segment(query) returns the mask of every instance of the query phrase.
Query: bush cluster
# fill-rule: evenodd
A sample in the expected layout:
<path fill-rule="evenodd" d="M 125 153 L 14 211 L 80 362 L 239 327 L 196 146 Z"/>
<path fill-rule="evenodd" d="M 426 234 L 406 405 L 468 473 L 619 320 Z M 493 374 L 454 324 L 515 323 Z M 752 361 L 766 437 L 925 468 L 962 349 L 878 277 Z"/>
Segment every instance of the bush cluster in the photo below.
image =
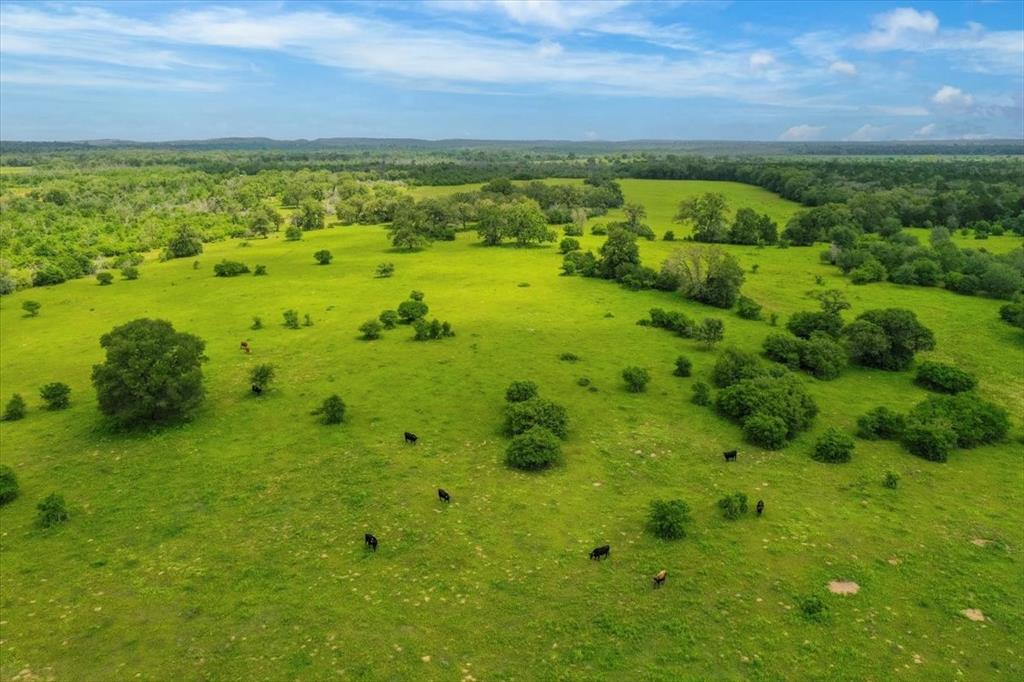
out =
<path fill-rule="evenodd" d="M 506 401 L 512 403 L 523 402 L 539 396 L 539 390 L 538 385 L 532 381 L 524 380 L 522 381 L 513 381 L 506 390 L 505 397 Z"/>
<path fill-rule="evenodd" d="M 712 383 L 719 388 L 725 388 L 745 379 L 749 379 L 767 375 L 765 370 L 755 355 L 734 347 L 725 347 L 718 357 L 712 371 Z"/>
<path fill-rule="evenodd" d="M 506 408 L 506 417 L 505 430 L 508 435 L 513 436 L 521 434 L 536 426 L 544 427 L 559 437 L 565 439 L 568 435 L 568 414 L 564 407 L 552 401 L 539 397 L 535 397 L 524 401 L 509 403 Z"/>
<path fill-rule="evenodd" d="M 220 277 L 234 277 L 251 272 L 249 267 L 243 263 L 235 261 L 230 261 L 225 259 L 214 265 L 215 276 Z"/>
<path fill-rule="evenodd" d="M 933 350 L 935 343 L 933 332 L 918 321 L 915 312 L 906 309 L 890 308 L 867 311 L 858 316 L 855 321 L 845 326 L 842 333 L 851 361 L 860 365 L 892 371 L 904 370 L 909 367 L 916 351 Z"/>
<path fill-rule="evenodd" d="M 901 439 L 905 447 L 915 455 L 934 461 L 946 461 L 949 453 L 954 447 L 966 449 L 1003 440 L 1009 430 L 1010 424 L 1006 410 L 973 394 L 963 393 L 930 397 L 914 407 L 907 416 L 905 428 Z"/>
<path fill-rule="evenodd" d="M 746 494 L 740 492 L 736 492 L 721 498 L 718 502 L 718 507 L 722 510 L 724 517 L 730 520 L 736 520 L 748 512 L 748 499 Z"/>
<path fill-rule="evenodd" d="M 816 440 L 812 454 L 814 460 L 827 463 L 845 463 L 851 459 L 855 446 L 853 438 L 846 433 L 831 426 L 827 431 Z"/>
<path fill-rule="evenodd" d="M 905 418 L 900 414 L 883 406 L 874 408 L 857 419 L 857 436 L 867 440 L 895 440 L 901 437 L 906 425 Z"/>
<path fill-rule="evenodd" d="M 361 333 L 361 338 L 364 340 L 374 340 L 379 339 L 383 330 L 387 327 L 377 320 L 369 320 L 360 325 L 359 330 Z"/>
<path fill-rule="evenodd" d="M 455 336 L 450 323 L 446 321 L 442 322 L 436 319 L 428 322 L 424 319 L 418 319 L 413 322 L 414 332 L 414 340 L 418 341 L 433 340 L 438 340 Z"/>
<path fill-rule="evenodd" d="M 785 440 L 791 439 L 800 432 L 809 428 L 818 412 L 817 406 L 800 381 L 790 375 L 776 376 L 767 375 L 754 378 L 743 379 L 725 388 L 718 393 L 715 403 L 719 412 L 743 425 L 745 434 L 750 442 L 769 449 L 781 447 Z M 746 422 L 755 419 L 748 428 Z"/>
<path fill-rule="evenodd" d="M 737 313 L 742 319 L 756 320 L 760 320 L 762 316 L 763 306 L 747 296 L 740 295 L 737 301 Z"/>
<path fill-rule="evenodd" d="M 766 337 L 763 343 L 764 354 L 770 359 L 783 364 L 794 370 L 803 370 L 820 380 L 832 380 L 839 376 L 847 361 L 845 349 L 826 333 L 815 330 L 808 339 L 782 334 L 771 334 Z"/>
<path fill-rule="evenodd" d="M 696 328 L 696 323 L 683 313 L 678 311 L 666 311 L 660 308 L 652 308 L 649 312 L 649 319 L 643 319 L 637 322 L 638 325 L 665 329 L 672 331 L 685 338 L 691 338 Z"/>
<path fill-rule="evenodd" d="M 952 365 L 933 361 L 924 361 L 917 367 L 916 383 L 930 390 L 945 393 L 954 394 L 972 390 L 977 386 L 977 381 L 971 374 Z"/>

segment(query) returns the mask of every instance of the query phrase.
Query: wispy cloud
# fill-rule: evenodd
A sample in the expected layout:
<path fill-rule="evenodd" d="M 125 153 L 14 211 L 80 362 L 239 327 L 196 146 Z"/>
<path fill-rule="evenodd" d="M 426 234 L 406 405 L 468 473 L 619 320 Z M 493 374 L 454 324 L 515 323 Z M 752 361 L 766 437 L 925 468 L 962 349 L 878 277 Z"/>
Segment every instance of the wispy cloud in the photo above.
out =
<path fill-rule="evenodd" d="M 844 138 L 847 141 L 874 141 L 886 139 L 890 126 L 878 126 L 870 124 L 865 124 L 854 131 Z"/>
<path fill-rule="evenodd" d="M 801 124 L 789 128 L 779 136 L 779 140 L 784 141 L 808 141 L 820 139 L 822 134 L 825 130 L 825 126 L 816 126 L 805 124 Z"/>

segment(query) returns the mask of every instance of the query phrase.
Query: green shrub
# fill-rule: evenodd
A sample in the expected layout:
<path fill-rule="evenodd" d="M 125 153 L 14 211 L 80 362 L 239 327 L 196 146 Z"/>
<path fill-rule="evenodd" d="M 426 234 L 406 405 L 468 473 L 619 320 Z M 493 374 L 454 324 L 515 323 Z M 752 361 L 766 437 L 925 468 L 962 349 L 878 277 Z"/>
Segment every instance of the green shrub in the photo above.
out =
<path fill-rule="evenodd" d="M 513 381 L 506 390 L 505 397 L 506 401 L 511 403 L 522 402 L 529 400 L 538 396 L 539 392 L 537 384 L 532 381 L 525 380 L 523 381 Z"/>
<path fill-rule="evenodd" d="M 303 320 L 302 325 L 308 327 L 314 325 L 313 318 L 307 313 L 303 315 Z"/>
<path fill-rule="evenodd" d="M 27 410 L 26 403 L 20 394 L 14 394 L 6 406 L 2 418 L 3 421 L 14 421 L 19 420 L 25 417 Z"/>
<path fill-rule="evenodd" d="M 521 434 L 536 426 L 543 427 L 563 439 L 568 436 L 568 415 L 566 410 L 563 406 L 546 399 L 535 397 L 527 400 L 508 404 L 506 408 L 506 419 L 505 430 L 508 435 L 513 436 Z"/>
<path fill-rule="evenodd" d="M 256 265 L 253 272 L 254 276 L 267 276 L 267 269 L 265 265 Z"/>
<path fill-rule="evenodd" d="M 867 440 L 893 440 L 898 439 L 902 436 L 905 426 L 905 419 L 902 415 L 880 405 L 857 419 L 857 436 Z"/>
<path fill-rule="evenodd" d="M 783 448 L 787 438 L 787 424 L 781 417 L 760 413 L 755 413 L 746 418 L 743 423 L 743 431 L 747 441 L 765 449 L 772 450 Z"/>
<path fill-rule="evenodd" d="M 559 359 L 563 361 L 570 362 L 576 362 L 580 360 L 580 357 L 574 353 L 570 352 L 564 352 L 559 355 Z"/>
<path fill-rule="evenodd" d="M 394 273 L 395 267 L 393 263 L 389 262 L 385 262 L 377 265 L 375 272 L 375 277 L 380 278 L 386 278 L 391 277 Z"/>
<path fill-rule="evenodd" d="M 896 473 L 890 471 L 885 474 L 883 481 L 883 486 L 889 489 L 896 489 L 898 485 L 900 478 Z"/>
<path fill-rule="evenodd" d="M 674 231 L 669 230 L 664 233 L 663 237 L 663 241 L 675 241 L 675 236 Z"/>
<path fill-rule="evenodd" d="M 413 322 L 414 332 L 414 340 L 418 341 L 437 340 L 455 335 L 448 321 L 442 322 L 436 319 L 429 322 L 423 319 L 418 319 Z"/>
<path fill-rule="evenodd" d="M 693 336 L 704 345 L 705 349 L 709 350 L 716 344 L 724 339 L 724 324 L 722 320 L 715 318 L 706 318 L 695 328 Z"/>
<path fill-rule="evenodd" d="M 760 320 L 762 315 L 763 306 L 747 296 L 740 295 L 737 301 L 737 312 L 740 317 L 744 319 L 755 320 Z"/>
<path fill-rule="evenodd" d="M 113 283 L 114 277 L 112 273 L 104 271 L 104 272 L 97 273 L 96 278 L 100 286 L 104 286 L 109 285 Z"/>
<path fill-rule="evenodd" d="M 625 368 L 622 372 L 622 377 L 626 384 L 627 390 L 630 392 L 637 393 L 645 391 L 650 379 L 649 372 L 643 368 L 632 366 Z"/>
<path fill-rule="evenodd" d="M 673 372 L 674 375 L 680 377 L 689 377 L 692 373 L 692 363 L 690 359 L 685 356 L 678 356 L 675 361 L 675 368 Z"/>
<path fill-rule="evenodd" d="M 18 497 L 19 491 L 19 486 L 15 475 L 12 469 L 5 465 L 0 465 L 0 505 L 4 505 L 12 501 Z"/>
<path fill-rule="evenodd" d="M 901 438 L 901 442 L 908 451 L 915 455 L 931 461 L 944 462 L 948 460 L 948 454 L 956 444 L 956 434 L 948 424 L 936 422 L 927 422 L 914 420 L 907 423 Z"/>
<path fill-rule="evenodd" d="M 559 462 L 561 458 L 561 446 L 557 437 L 549 430 L 541 426 L 534 426 L 519 434 L 514 436 L 507 448 L 505 461 L 508 466 L 513 468 L 532 471 L 544 469 Z"/>
<path fill-rule="evenodd" d="M 41 387 L 40 391 L 40 395 L 44 402 L 47 410 L 58 410 L 67 408 L 70 404 L 70 397 L 71 389 L 66 384 L 59 382 L 52 382 Z"/>
<path fill-rule="evenodd" d="M 401 318 L 395 310 L 384 310 L 378 318 L 384 330 L 389 330 L 395 328 L 399 323 Z"/>
<path fill-rule="evenodd" d="M 290 329 L 299 329 L 300 325 L 298 312 L 292 309 L 290 309 L 283 312 L 284 326 Z"/>
<path fill-rule="evenodd" d="M 712 382 L 716 387 L 725 388 L 745 379 L 750 379 L 765 375 L 765 372 L 755 355 L 738 349 L 734 347 L 726 347 L 718 358 L 712 371 Z"/>
<path fill-rule="evenodd" d="M 696 328 L 696 324 L 682 312 L 674 311 L 668 312 L 658 308 L 654 308 L 649 311 L 650 320 L 642 320 L 637 324 L 667 329 L 675 332 L 679 335 L 685 338 L 689 338 L 693 336 Z"/>
<path fill-rule="evenodd" d="M 910 424 L 932 424 L 947 425 L 955 435 L 957 448 L 969 448 L 1000 441 L 1005 437 L 1009 430 L 1010 423 L 1006 410 L 973 394 L 955 394 L 930 397 L 912 408 L 907 418 L 908 428 Z"/>
<path fill-rule="evenodd" d="M 410 291 L 409 299 L 415 301 L 423 301 L 425 296 L 423 292 L 416 290 Z"/>
<path fill-rule="evenodd" d="M 911 364 L 915 352 L 934 349 L 935 342 L 933 333 L 918 321 L 914 312 L 904 309 L 891 308 L 868 311 L 858 316 L 856 320 L 845 327 L 842 333 L 851 361 L 860 365 L 892 371 L 904 370 Z"/>
<path fill-rule="evenodd" d="M 273 365 L 269 364 L 259 364 L 250 371 L 250 383 L 264 390 L 274 378 L 275 374 L 275 369 Z"/>
<path fill-rule="evenodd" d="M 63 496 L 52 493 L 37 504 L 37 521 L 40 526 L 44 528 L 48 528 L 67 521 L 69 516 L 66 504 Z"/>
<path fill-rule="evenodd" d="M 121 275 L 123 279 L 128 280 L 137 280 L 139 277 L 139 269 L 134 266 L 126 266 L 121 269 Z"/>
<path fill-rule="evenodd" d="M 736 520 L 748 512 L 748 502 L 746 494 L 740 492 L 736 492 L 721 498 L 718 502 L 718 507 L 722 510 L 724 517 L 730 520 Z"/>
<path fill-rule="evenodd" d="M 244 263 L 233 261 L 229 261 L 225 259 L 214 266 L 215 277 L 233 277 L 250 272 L 249 268 Z"/>
<path fill-rule="evenodd" d="M 800 610 L 804 617 L 810 620 L 820 621 L 825 619 L 827 615 L 827 607 L 818 596 L 811 596 L 801 600 L 799 605 Z"/>
<path fill-rule="evenodd" d="M 420 300 L 410 299 L 399 304 L 397 312 L 402 321 L 408 325 L 419 319 L 423 318 L 429 311 L 428 306 Z"/>
<path fill-rule="evenodd" d="M 559 247 L 559 250 L 563 255 L 573 251 L 577 251 L 581 248 L 579 240 L 567 237 L 561 240 Z"/>
<path fill-rule="evenodd" d="M 666 540 L 683 539 L 687 533 L 687 527 L 691 521 L 690 508 L 683 500 L 676 499 L 674 500 L 653 500 L 650 504 L 647 521 L 648 528 L 656 537 Z"/>
<path fill-rule="evenodd" d="M 723 414 L 742 424 L 752 415 L 759 414 L 778 417 L 786 424 L 786 438 L 791 439 L 799 432 L 808 429 L 817 414 L 817 406 L 800 381 L 790 375 L 777 377 L 767 376 L 742 380 L 720 391 L 716 399 L 716 407 Z M 765 442 L 775 442 L 769 439 Z"/>
<path fill-rule="evenodd" d="M 691 402 L 697 405 L 706 406 L 711 404 L 711 391 L 709 385 L 703 382 L 697 382 L 693 383 Z"/>
<path fill-rule="evenodd" d="M 814 332 L 822 332 L 834 337 L 838 337 L 843 327 L 843 321 L 838 313 L 821 311 L 799 311 L 791 316 L 786 326 L 791 333 L 801 338 L 809 339 Z"/>
<path fill-rule="evenodd" d="M 602 236 L 607 235 L 608 231 L 607 226 L 600 224 L 594 224 L 591 229 L 591 234 L 597 236 Z"/>
<path fill-rule="evenodd" d="M 855 447 L 854 440 L 850 435 L 838 429 L 831 427 L 816 440 L 811 457 L 817 461 L 827 463 L 844 463 L 850 461 Z"/>
<path fill-rule="evenodd" d="M 345 404 L 341 397 L 336 394 L 332 394 L 323 402 L 319 408 L 313 411 L 313 415 L 319 415 L 321 424 L 330 425 L 342 423 L 344 419 L 346 408 Z"/>
<path fill-rule="evenodd" d="M 313 255 L 318 264 L 322 265 L 326 265 L 330 264 L 333 259 L 333 257 L 330 251 L 325 249 L 317 250 Z"/>
<path fill-rule="evenodd" d="M 24 312 L 26 317 L 37 317 L 42 306 L 38 302 L 30 300 L 22 301 L 21 307 Z"/>
<path fill-rule="evenodd" d="M 973 390 L 977 384 L 976 379 L 970 374 L 952 365 L 933 361 L 924 361 L 918 367 L 915 381 L 919 385 L 930 390 L 953 394 Z"/>
<path fill-rule="evenodd" d="M 285 240 L 290 241 L 297 241 L 303 239 L 303 230 L 297 225 L 290 225 L 285 231 L 284 236 Z"/>
<path fill-rule="evenodd" d="M 263 328 L 263 323 L 261 317 L 257 316 L 253 316 L 252 321 L 253 319 L 252 325 L 251 323 L 250 329 L 254 330 L 258 330 Z"/>
<path fill-rule="evenodd" d="M 361 338 L 364 340 L 374 340 L 379 339 L 384 328 L 384 326 L 378 320 L 369 320 L 360 325 L 359 330 L 361 333 Z"/>

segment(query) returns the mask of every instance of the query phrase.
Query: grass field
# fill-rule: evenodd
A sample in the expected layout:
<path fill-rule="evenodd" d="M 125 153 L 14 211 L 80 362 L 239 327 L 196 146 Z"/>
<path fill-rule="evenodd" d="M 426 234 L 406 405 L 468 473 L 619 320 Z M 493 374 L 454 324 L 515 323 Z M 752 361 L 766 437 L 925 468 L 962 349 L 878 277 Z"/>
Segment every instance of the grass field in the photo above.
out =
<path fill-rule="evenodd" d="M 0 424 L 0 459 L 19 474 L 22 496 L 1 510 L 0 676 L 4 679 L 121 680 L 371 679 L 376 680 L 866 680 L 1020 679 L 1024 672 L 1024 573 L 1021 562 L 1024 491 L 1020 446 L 1023 335 L 998 319 L 999 302 L 924 288 L 879 284 L 857 287 L 818 260 L 818 248 L 728 247 L 750 271 L 743 291 L 783 317 L 814 306 L 815 275 L 849 295 L 855 314 L 874 307 L 910 307 L 936 333 L 937 349 L 921 356 L 954 362 L 978 375 L 981 395 L 1013 408 L 1013 441 L 953 454 L 945 465 L 914 458 L 894 443 L 859 441 L 851 464 L 824 466 L 807 457 L 813 438 L 830 425 L 852 430 L 856 416 L 879 404 L 903 410 L 926 396 L 909 374 L 849 369 L 835 382 L 806 381 L 821 410 L 814 428 L 778 453 L 745 446 L 738 427 L 689 402 L 692 382 L 706 379 L 718 353 L 637 322 L 654 305 L 726 320 L 726 343 L 756 351 L 772 327 L 658 292 L 630 292 L 603 281 L 560 277 L 556 248 L 481 248 L 471 233 L 418 253 L 393 253 L 381 227 L 343 227 L 306 234 L 304 240 L 209 244 L 196 271 L 190 259 L 144 265 L 140 279 L 102 287 L 87 279 L 6 296 L 0 304 L 0 397 L 20 391 L 33 407 L 24 421 Z M 104 429 L 88 376 L 101 355 L 98 338 L 117 324 L 142 316 L 164 318 L 207 341 L 206 401 L 191 423 L 148 433 L 122 434 Z M 563 467 L 530 476 L 503 466 L 502 396 L 509 381 L 528 378 L 569 410 L 572 425 Z M 750 205 L 783 221 L 797 206 L 742 184 L 625 180 L 626 200 L 644 203 L 659 236 L 684 194 L 722 188 L 733 206 Z M 404 300 L 412 288 L 425 292 L 431 316 L 452 322 L 456 338 L 417 344 L 404 326 L 373 342 L 357 340 L 357 325 Z M 695 520 L 688 539 L 659 542 L 642 529 L 649 501 L 676 496 L 691 504 Z M 53 490 L 65 494 L 73 513 L 69 524 L 45 531 L 34 527 L 35 503 Z M 765 517 L 726 522 L 714 504 L 735 490 L 766 501 Z M 38 386 L 58 379 L 72 386 L 72 408 L 59 413 L 38 409 Z M 308 412 L 333 391 L 349 404 L 345 425 L 321 427 Z M 211 267 L 223 257 L 266 265 L 270 276 L 215 279 Z M 275 364 L 279 378 L 260 399 L 248 394 L 248 370 L 263 361 Z M 653 378 L 646 394 L 627 394 L 618 374 L 633 363 L 650 368 Z M 288 307 L 312 315 L 316 326 L 289 331 L 279 324 Z M 816 595 L 829 607 L 822 623 L 803 618 L 797 604 Z M 642 242 L 644 262 L 656 266 L 678 243 Z M 857 581 L 858 595 L 832 596 L 825 586 L 833 578 Z M 672 377 L 673 360 L 682 353 L 694 360 L 694 378 Z M 606 542 L 613 548 L 608 561 L 588 562 L 587 551 Z M 28 298 L 43 303 L 39 318 L 23 318 L 19 306 Z M 396 263 L 394 278 L 374 279 L 374 267 L 383 260 Z M 652 591 L 649 577 L 663 567 L 670 572 L 665 588 Z M 311 254 L 322 247 L 334 252 L 333 264 L 318 267 Z M 367 530 L 381 539 L 376 555 L 362 549 Z M 737 445 L 740 461 L 725 466 L 719 453 Z M 890 469 L 902 477 L 896 491 L 880 484 Z M 988 620 L 973 623 L 960 612 L 980 608 Z M 417 447 L 402 444 L 404 429 L 420 435 Z M 453 494 L 450 507 L 436 501 L 438 486 Z M 251 316 L 262 316 L 266 329 L 250 331 Z M 583 248 L 598 248 L 601 238 L 586 235 Z M 584 375 L 599 389 L 592 392 L 576 384 Z M 575 364 L 558 360 L 568 350 L 581 357 Z"/>

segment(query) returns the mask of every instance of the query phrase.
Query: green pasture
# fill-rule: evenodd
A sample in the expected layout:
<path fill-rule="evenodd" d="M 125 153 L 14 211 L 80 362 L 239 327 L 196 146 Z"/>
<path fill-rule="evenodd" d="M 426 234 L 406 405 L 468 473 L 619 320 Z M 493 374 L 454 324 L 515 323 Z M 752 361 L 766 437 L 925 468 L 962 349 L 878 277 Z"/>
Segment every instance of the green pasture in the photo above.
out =
<path fill-rule="evenodd" d="M 630 292 L 610 282 L 560 276 L 557 248 L 481 247 L 472 232 L 417 253 L 392 252 L 382 227 L 332 227 L 294 242 L 272 239 L 210 244 L 200 258 L 142 265 L 140 279 L 101 287 L 91 278 L 5 296 L 0 303 L 0 399 L 21 392 L 31 405 L 25 420 L 0 425 L 0 460 L 18 474 L 22 496 L 0 509 L 0 677 L 6 680 L 740 680 L 1015 680 L 1024 675 L 1022 414 L 1024 335 L 998 319 L 999 301 L 889 283 L 857 287 L 818 259 L 819 248 L 727 247 L 748 271 L 744 292 L 782 317 L 816 306 L 806 292 L 825 287 L 842 289 L 854 305 L 847 318 L 874 307 L 907 306 L 936 334 L 937 349 L 921 356 L 955 363 L 979 376 L 981 395 L 1012 409 L 1013 441 L 953 454 L 943 465 L 914 458 L 895 443 L 860 441 L 850 464 L 822 465 L 807 456 L 815 437 L 832 425 L 852 432 L 856 416 L 879 404 L 904 410 L 928 395 L 905 373 L 850 369 L 832 383 L 804 377 L 821 410 L 813 429 L 776 453 L 745 445 L 738 427 L 689 401 L 693 382 L 706 379 L 719 352 L 635 322 L 656 306 L 726 321 L 726 344 L 755 351 L 773 327 L 657 291 Z M 89 379 L 103 333 L 130 319 L 159 317 L 206 340 L 208 398 L 191 422 L 150 432 L 118 433 L 103 425 Z M 570 412 L 564 465 L 539 475 L 514 472 L 502 464 L 507 440 L 501 433 L 504 388 L 515 379 L 531 379 Z M 667 229 L 679 198 L 719 187 L 734 208 L 748 205 L 783 222 L 798 207 L 757 188 L 727 183 L 623 180 L 626 199 L 643 203 L 658 236 Z M 388 331 L 376 342 L 358 340 L 357 326 L 405 299 L 413 288 L 425 292 L 429 316 L 452 322 L 456 338 L 416 343 L 408 326 Z M 647 505 L 658 499 L 682 498 L 693 508 L 694 523 L 686 540 L 661 542 L 643 530 Z M 765 517 L 726 521 L 716 507 L 717 499 L 736 490 L 766 502 Z M 54 490 L 68 499 L 71 520 L 47 531 L 34 526 L 35 503 Z M 38 386 L 60 380 L 72 386 L 71 409 L 52 413 L 39 408 Z M 341 426 L 321 426 L 310 413 L 331 392 L 343 396 L 349 413 Z M 267 277 L 214 278 L 212 268 L 222 257 L 267 266 Z M 653 377 L 646 393 L 626 393 L 619 372 L 628 365 L 646 366 Z M 278 378 L 260 399 L 249 394 L 248 371 L 269 361 Z M 643 262 L 656 267 L 680 242 L 641 242 Z M 315 326 L 286 330 L 280 314 L 289 307 L 312 316 Z M 824 620 L 807 620 L 798 604 L 815 595 L 828 606 Z M 680 353 L 694 360 L 693 378 L 672 377 L 673 361 Z M 855 580 L 858 594 L 838 597 L 826 589 L 829 580 Z M 610 543 L 610 560 L 589 562 L 589 549 Z M 317 266 L 312 254 L 325 247 L 335 255 L 332 265 Z M 40 317 L 22 317 L 21 302 L 42 302 Z M 652 590 L 650 577 L 661 568 L 670 572 L 664 588 Z M 374 268 L 393 261 L 395 276 L 376 280 Z M 380 538 L 378 553 L 363 550 L 365 531 Z M 902 477 L 895 491 L 881 486 L 887 470 Z M 740 449 L 738 463 L 724 464 L 722 450 Z M 985 622 L 967 620 L 963 609 L 981 609 Z M 603 238 L 586 234 L 583 247 L 597 250 Z M 403 445 L 405 429 L 420 435 L 418 446 Z M 449 507 L 437 501 L 438 486 L 452 494 Z M 250 330 L 253 315 L 262 316 L 265 329 Z"/>

